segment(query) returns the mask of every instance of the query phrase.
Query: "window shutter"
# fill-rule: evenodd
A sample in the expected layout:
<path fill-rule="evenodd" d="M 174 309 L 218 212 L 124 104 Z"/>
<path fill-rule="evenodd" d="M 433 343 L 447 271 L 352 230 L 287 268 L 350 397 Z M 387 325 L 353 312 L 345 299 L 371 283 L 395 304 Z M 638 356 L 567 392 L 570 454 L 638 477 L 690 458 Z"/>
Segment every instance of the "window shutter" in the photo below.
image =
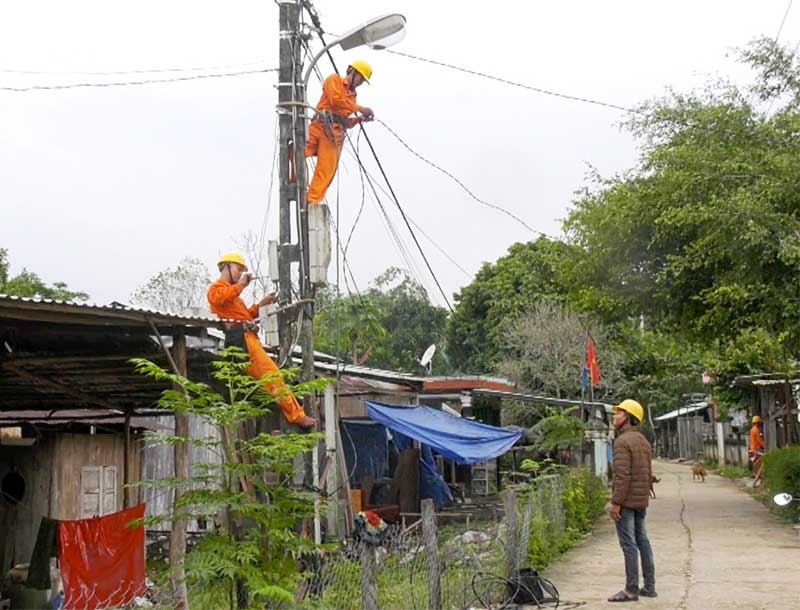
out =
<path fill-rule="evenodd" d="M 81 518 L 90 518 L 101 514 L 101 488 L 102 468 L 95 466 L 86 466 L 81 469 L 81 487 L 80 510 Z"/>
<path fill-rule="evenodd" d="M 103 489 L 102 514 L 104 515 L 113 513 L 117 511 L 117 470 L 115 466 L 107 466 L 103 468 Z"/>
<path fill-rule="evenodd" d="M 117 468 L 113 466 L 86 466 L 81 469 L 81 484 L 80 515 L 83 519 L 106 515 L 117 511 Z"/>

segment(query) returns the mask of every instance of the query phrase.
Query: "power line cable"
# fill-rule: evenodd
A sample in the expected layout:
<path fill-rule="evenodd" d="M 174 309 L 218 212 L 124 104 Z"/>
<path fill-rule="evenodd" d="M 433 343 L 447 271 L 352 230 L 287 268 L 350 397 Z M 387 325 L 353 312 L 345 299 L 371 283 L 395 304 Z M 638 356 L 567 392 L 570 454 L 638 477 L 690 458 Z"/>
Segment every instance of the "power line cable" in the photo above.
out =
<path fill-rule="evenodd" d="M 361 202 L 356 217 L 350 230 L 344 247 L 345 254 L 347 252 L 356 227 L 361 217 L 365 204 L 365 183 L 363 170 L 359 174 L 361 186 Z M 355 149 L 356 156 L 359 156 L 360 132 L 356 140 Z"/>
<path fill-rule="evenodd" d="M 417 283 L 422 285 L 421 276 L 411 256 L 402 239 L 396 229 L 380 196 L 378 195 L 376 185 L 367 174 L 362 162 L 360 156 L 354 156 L 357 162 L 365 179 L 371 190 L 371 200 L 375 205 L 380 213 L 379 217 L 391 239 L 400 257 L 404 262 L 408 271 Z"/>
<path fill-rule="evenodd" d="M 416 235 L 396 194 L 380 161 L 368 135 L 362 125 L 359 126 L 372 153 L 379 170 L 403 219 L 410 234 L 421 255 L 426 266 L 449 310 L 453 313 L 454 311 L 451 303 L 432 268 Z"/>
<path fill-rule="evenodd" d="M 267 69 L 251 70 L 213 74 L 205 74 L 171 78 L 165 79 L 151 79 L 119 82 L 73 83 L 58 85 L 39 85 L 24 87 L 18 87 L 0 86 L 0 91 L 21 92 L 74 89 L 79 88 L 99 88 L 129 86 L 135 86 L 207 79 L 227 78 L 253 74 L 257 74 L 277 71 L 277 69 L 271 68 Z"/>
<path fill-rule="evenodd" d="M 360 156 L 355 154 L 351 139 L 348 133 L 347 138 L 351 148 L 347 150 L 355 159 L 358 164 L 363 176 L 370 187 L 372 196 L 372 200 L 380 212 L 380 218 L 385 228 L 392 239 L 398 253 L 405 263 L 408 271 L 414 279 L 419 285 L 424 285 L 421 279 L 421 275 L 416 267 L 410 254 L 405 246 L 404 242 L 395 228 L 381 198 L 377 192 L 377 188 L 370 175 L 364 166 Z"/>
<path fill-rule="evenodd" d="M 164 73 L 197 71 L 206 72 L 218 70 L 229 70 L 235 68 L 241 68 L 249 66 L 266 64 L 271 63 L 266 60 L 260 60 L 256 61 L 243 63 L 208 66 L 188 67 L 155 68 L 147 69 L 120 70 L 108 71 L 44 71 L 13 69 L 0 69 L 0 73 L 31 75 L 49 75 L 56 76 L 60 75 L 67 76 L 112 76 L 136 74 Z"/>
<path fill-rule="evenodd" d="M 787 18 L 792 7 L 793 0 L 789 0 L 788 4 L 785 11 L 781 22 L 775 37 L 775 42 L 777 43 L 779 39 L 782 32 L 784 26 L 787 20 Z"/>
<path fill-rule="evenodd" d="M 785 11 L 781 22 L 774 40 L 775 45 L 777 45 L 784 26 L 786 22 L 789 13 L 792 6 L 793 0 L 789 0 L 788 4 Z M 775 102 L 774 96 L 771 100 L 766 112 L 766 115 L 769 115 Z M 795 51 L 793 53 L 793 57 L 797 51 L 797 47 L 795 47 Z M 800 42 L 797 43 L 800 45 Z"/>
<path fill-rule="evenodd" d="M 422 228 L 414 219 L 409 216 L 410 221 L 420 232 L 444 257 L 469 278 L 471 279 L 475 276 L 465 269 L 450 255 L 429 235 Z M 377 188 L 382 191 L 385 195 L 390 196 L 386 189 L 379 184 L 378 183 Z M 363 173 L 369 178 L 373 178 L 371 174 L 365 169 Z"/>
<path fill-rule="evenodd" d="M 564 99 L 586 103 L 618 110 L 633 115 L 647 116 L 648 111 L 644 108 L 632 108 L 580 96 L 576 96 L 562 93 L 513 81 L 475 70 L 436 60 L 425 58 L 407 53 L 387 49 L 386 52 L 418 61 L 446 68 L 513 86 L 519 88 Z M 738 138 L 743 135 L 729 128 L 707 125 L 690 120 L 676 117 L 658 117 L 651 122 L 665 122 L 687 128 L 700 130 L 712 133 L 723 133 Z M 759 136 L 755 134 L 751 134 L 754 139 L 758 139 L 769 145 L 781 145 L 774 138 Z"/>
<path fill-rule="evenodd" d="M 450 172 L 422 155 L 415 150 L 389 126 L 385 122 L 380 119 L 374 119 L 380 124 L 392 135 L 410 152 L 415 156 L 430 166 L 449 177 L 457 184 L 473 199 L 477 202 L 483 205 L 496 210 L 508 216 L 533 233 L 537 233 L 550 239 L 555 239 L 550 236 L 540 231 L 534 229 L 519 217 L 507 209 L 480 198 L 472 191 L 458 178 Z"/>
<path fill-rule="evenodd" d="M 634 113 L 639 112 L 635 109 L 615 104 L 584 97 L 567 94 L 525 84 L 496 76 L 483 72 L 462 67 L 452 64 L 436 60 L 429 59 L 406 53 L 387 49 L 386 52 L 392 54 L 409 58 L 418 61 L 448 68 L 457 71 L 473 75 L 516 87 L 559 98 L 586 103 L 630 113 Z"/>

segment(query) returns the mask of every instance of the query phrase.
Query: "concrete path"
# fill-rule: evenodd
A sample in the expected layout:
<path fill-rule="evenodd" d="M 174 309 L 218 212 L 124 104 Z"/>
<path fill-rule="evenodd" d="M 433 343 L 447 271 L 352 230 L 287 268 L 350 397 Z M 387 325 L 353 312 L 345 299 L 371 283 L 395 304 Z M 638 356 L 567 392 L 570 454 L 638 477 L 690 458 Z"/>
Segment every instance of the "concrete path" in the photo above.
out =
<path fill-rule="evenodd" d="M 652 469 L 661 480 L 656 486 L 657 499 L 651 501 L 646 523 L 655 558 L 657 598 L 640 598 L 639 602 L 620 605 L 658 609 L 710 610 L 715 609 L 800 609 L 800 543 L 797 532 L 728 479 L 712 474 L 702 483 L 693 481 L 689 465 L 656 461 Z M 553 581 L 565 602 L 584 602 L 580 608 L 612 608 L 620 606 L 605 600 L 624 586 L 624 568 L 622 555 L 611 520 L 600 519 L 592 536 L 545 571 L 545 576 Z"/>

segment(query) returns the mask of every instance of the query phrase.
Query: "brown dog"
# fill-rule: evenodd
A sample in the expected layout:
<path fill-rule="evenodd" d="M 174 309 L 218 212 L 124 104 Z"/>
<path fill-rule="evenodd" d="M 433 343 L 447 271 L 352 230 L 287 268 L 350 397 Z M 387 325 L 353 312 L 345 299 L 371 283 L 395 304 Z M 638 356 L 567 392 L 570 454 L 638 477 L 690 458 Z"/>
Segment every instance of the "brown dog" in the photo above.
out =
<path fill-rule="evenodd" d="M 700 464 L 696 464 L 692 466 L 692 470 L 693 480 L 700 479 L 703 483 L 707 475 L 706 471 Z"/>
<path fill-rule="evenodd" d="M 656 498 L 656 494 L 653 485 L 660 482 L 660 479 L 658 478 L 654 475 L 651 476 L 650 490 L 650 494 L 651 498 L 655 499 Z"/>

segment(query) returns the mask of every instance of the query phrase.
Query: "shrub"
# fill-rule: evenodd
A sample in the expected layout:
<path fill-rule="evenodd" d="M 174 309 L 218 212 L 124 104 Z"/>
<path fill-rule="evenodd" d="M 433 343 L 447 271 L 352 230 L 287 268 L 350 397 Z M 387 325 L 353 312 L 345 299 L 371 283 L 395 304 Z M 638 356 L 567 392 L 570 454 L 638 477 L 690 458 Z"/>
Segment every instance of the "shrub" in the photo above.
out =
<path fill-rule="evenodd" d="M 800 498 L 800 445 L 797 445 L 771 451 L 763 456 L 763 476 L 771 496 L 781 492 L 786 492 Z M 800 517 L 800 503 L 793 503 L 785 509 L 787 516 L 792 517 Z"/>
<path fill-rule="evenodd" d="M 531 517 L 528 556 L 529 564 L 541 569 L 548 565 L 562 552 L 570 548 L 591 531 L 594 519 L 604 513 L 604 506 L 608 498 L 608 493 L 602 481 L 586 468 L 570 468 L 564 470 L 561 476 L 563 485 L 560 497 L 554 498 L 550 489 L 545 486 L 536 488 L 536 481 L 532 482 L 535 501 L 535 510 Z"/>

